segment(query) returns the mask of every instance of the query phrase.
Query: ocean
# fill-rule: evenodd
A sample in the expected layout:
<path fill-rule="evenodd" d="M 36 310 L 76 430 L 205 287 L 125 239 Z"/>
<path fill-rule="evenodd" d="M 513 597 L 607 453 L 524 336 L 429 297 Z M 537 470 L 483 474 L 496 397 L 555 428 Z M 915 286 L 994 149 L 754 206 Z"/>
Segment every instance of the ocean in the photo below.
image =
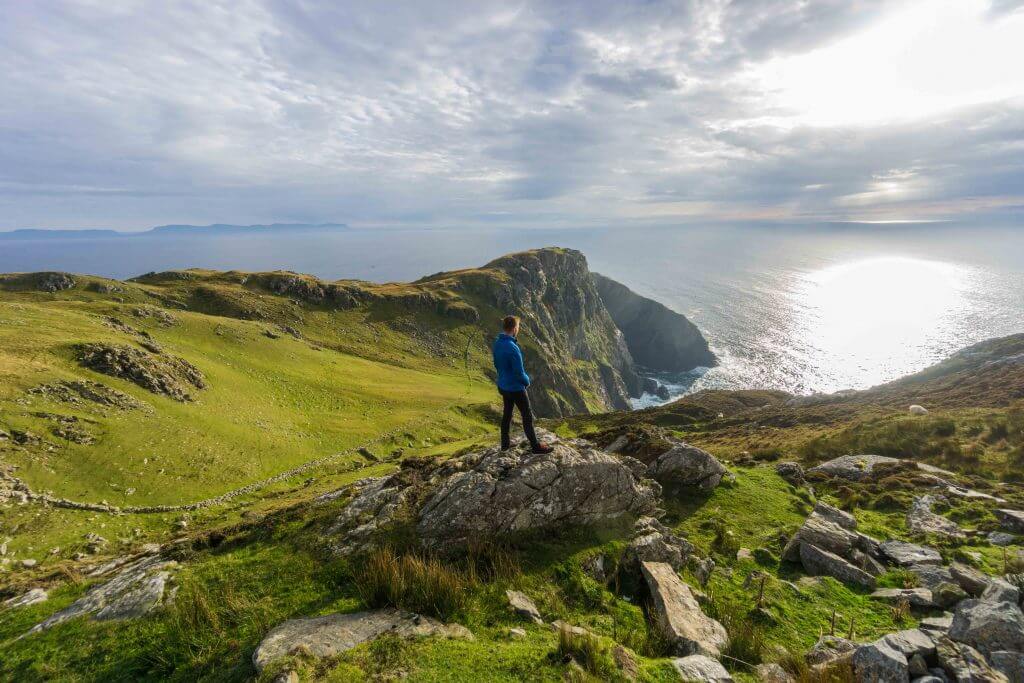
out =
<path fill-rule="evenodd" d="M 58 270 L 125 278 L 150 271 L 192 267 L 249 270 L 294 270 L 328 279 L 353 278 L 381 282 L 410 280 L 435 272 L 478 265 L 505 253 L 544 246 L 564 246 L 584 251 L 593 270 L 609 276 L 689 317 L 701 328 L 721 362 L 717 367 L 674 376 L 654 375 L 676 396 L 706 388 L 768 388 L 805 393 L 869 387 L 917 371 L 965 346 L 984 339 L 1024 331 L 1024 228 L 964 228 L 937 224 L 774 227 L 727 226 L 552 230 L 356 230 L 326 234 L 0 241 L 0 272 Z M 638 407 L 660 402 L 653 396 L 644 396 Z"/>

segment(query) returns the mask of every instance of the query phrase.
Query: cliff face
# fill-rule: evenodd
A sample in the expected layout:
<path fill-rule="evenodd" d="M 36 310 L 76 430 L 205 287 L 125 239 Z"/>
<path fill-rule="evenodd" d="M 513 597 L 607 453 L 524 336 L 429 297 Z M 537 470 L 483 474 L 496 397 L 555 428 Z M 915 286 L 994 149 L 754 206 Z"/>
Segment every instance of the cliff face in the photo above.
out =
<path fill-rule="evenodd" d="M 653 370 L 672 372 L 684 372 L 699 366 L 710 367 L 718 363 L 698 328 L 686 318 L 657 302 L 638 295 L 623 285 L 607 277 L 594 273 L 593 278 L 598 292 L 613 321 L 622 332 L 631 355 L 638 364 Z"/>
<path fill-rule="evenodd" d="M 519 315 L 523 320 L 520 342 L 533 383 L 530 394 L 536 413 L 542 416 L 559 416 L 585 412 L 629 408 L 629 396 L 639 394 L 640 379 L 624 339 L 601 300 L 583 254 L 573 250 L 549 248 L 504 256 L 480 268 L 426 278 L 421 284 L 451 281 L 479 312 L 483 327 L 493 320 L 492 333 L 486 335 L 489 341 L 498 330 L 498 319 L 507 314 Z"/>

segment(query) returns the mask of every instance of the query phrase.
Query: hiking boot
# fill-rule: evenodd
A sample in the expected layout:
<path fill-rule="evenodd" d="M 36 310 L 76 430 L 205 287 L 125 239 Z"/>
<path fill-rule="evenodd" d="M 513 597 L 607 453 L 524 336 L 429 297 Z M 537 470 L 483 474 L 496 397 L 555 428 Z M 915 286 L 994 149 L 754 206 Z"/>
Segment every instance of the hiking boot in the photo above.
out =
<path fill-rule="evenodd" d="M 538 443 L 531 448 L 531 452 L 534 454 L 546 454 L 550 453 L 554 450 L 552 446 L 542 443 Z"/>

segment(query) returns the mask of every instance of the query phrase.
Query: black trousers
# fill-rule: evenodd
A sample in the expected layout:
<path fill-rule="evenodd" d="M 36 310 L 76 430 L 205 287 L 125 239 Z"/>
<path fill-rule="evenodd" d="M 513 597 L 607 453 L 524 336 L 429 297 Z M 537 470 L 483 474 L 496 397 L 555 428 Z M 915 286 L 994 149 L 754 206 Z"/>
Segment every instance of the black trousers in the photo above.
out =
<path fill-rule="evenodd" d="M 538 440 L 534 429 L 532 412 L 526 391 L 509 391 L 499 390 L 503 398 L 503 414 L 501 424 L 501 446 L 504 450 L 510 447 L 510 430 L 513 414 L 513 407 L 518 408 L 521 416 L 526 437 L 533 447 L 538 445 Z"/>

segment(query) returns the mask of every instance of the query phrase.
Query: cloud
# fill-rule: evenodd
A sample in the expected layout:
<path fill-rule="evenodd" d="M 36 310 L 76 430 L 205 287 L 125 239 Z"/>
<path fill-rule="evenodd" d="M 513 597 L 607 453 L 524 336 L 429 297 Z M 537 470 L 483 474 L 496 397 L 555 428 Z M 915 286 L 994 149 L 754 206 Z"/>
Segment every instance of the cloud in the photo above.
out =
<path fill-rule="evenodd" d="M 579 2 L 306 2 L 260 1 L 155 4 L 128 2 L 52 2 L 12 4 L 0 32 L 0 228 L 32 226 L 135 227 L 182 222 L 342 221 L 357 224 L 447 224 L 589 225 L 652 221 L 770 218 L 806 220 L 954 216 L 1024 203 L 1024 93 L 1013 89 L 1015 61 L 999 60 L 1005 37 L 1024 26 L 1019 2 L 979 0 L 971 40 L 990 39 L 983 73 L 973 73 L 970 45 L 932 81 L 908 71 L 930 91 L 908 106 L 873 106 L 881 85 L 856 82 L 859 57 L 873 54 L 870 39 L 931 3 L 823 0 Z M 818 63 L 839 64 L 854 96 L 823 110 L 814 94 L 831 76 L 807 70 Z M 924 29 L 888 40 L 914 41 L 902 53 L 928 55 L 931 22 L 918 22 Z M 894 80 L 890 90 L 911 98 L 915 91 Z M 879 69 L 899 70 L 888 58 Z"/>

